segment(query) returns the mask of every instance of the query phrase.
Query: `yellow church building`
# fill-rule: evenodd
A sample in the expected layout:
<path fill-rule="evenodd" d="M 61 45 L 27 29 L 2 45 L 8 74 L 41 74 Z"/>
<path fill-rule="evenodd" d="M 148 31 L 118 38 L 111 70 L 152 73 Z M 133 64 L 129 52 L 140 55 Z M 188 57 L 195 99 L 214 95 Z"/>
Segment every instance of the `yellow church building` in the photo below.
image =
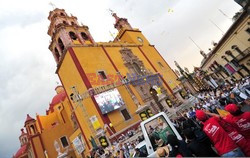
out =
<path fill-rule="evenodd" d="M 122 134 L 126 134 L 128 130 L 137 129 L 141 121 L 161 111 L 168 113 L 173 112 L 173 106 L 179 104 L 183 101 L 183 91 L 175 73 L 157 50 L 144 36 L 140 30 L 132 27 L 129 23 L 127 19 L 118 17 L 114 12 L 112 15 L 115 19 L 114 27 L 118 30 L 118 34 L 112 42 L 96 42 L 89 31 L 88 26 L 80 25 L 77 20 L 77 17 L 68 15 L 65 10 L 56 8 L 49 13 L 50 26 L 48 32 L 52 39 L 49 47 L 54 57 L 57 64 L 56 72 L 63 86 L 56 88 L 57 94 L 52 101 L 46 116 L 37 116 L 36 120 L 26 116 L 29 121 L 24 122 L 29 139 L 27 149 L 31 153 L 32 157 L 57 157 L 59 152 L 68 154 L 72 157 L 84 157 L 88 155 L 92 148 L 96 145 L 108 146 L 117 140 Z"/>
<path fill-rule="evenodd" d="M 71 109 L 69 101 L 66 96 L 66 94 L 62 86 L 59 86 L 55 88 L 57 94 L 53 98 L 50 104 L 45 116 L 43 116 L 36 114 L 36 119 L 32 118 L 28 113 L 26 120 L 24 124 L 25 130 L 21 128 L 21 134 L 19 138 L 21 146 L 20 148 L 13 157 L 16 158 L 46 158 L 50 157 L 52 158 L 57 157 L 61 153 L 65 153 L 69 157 L 76 157 L 72 143 L 70 143 L 69 139 L 72 134 L 76 130 L 77 126 L 71 118 Z"/>

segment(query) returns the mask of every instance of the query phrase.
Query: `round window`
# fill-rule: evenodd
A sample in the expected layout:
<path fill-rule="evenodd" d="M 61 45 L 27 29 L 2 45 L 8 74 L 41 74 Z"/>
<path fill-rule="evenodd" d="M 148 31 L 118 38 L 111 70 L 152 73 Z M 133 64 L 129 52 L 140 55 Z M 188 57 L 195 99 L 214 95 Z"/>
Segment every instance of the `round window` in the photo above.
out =
<path fill-rule="evenodd" d="M 143 40 L 141 37 L 137 37 L 137 40 L 142 43 L 143 41 Z"/>

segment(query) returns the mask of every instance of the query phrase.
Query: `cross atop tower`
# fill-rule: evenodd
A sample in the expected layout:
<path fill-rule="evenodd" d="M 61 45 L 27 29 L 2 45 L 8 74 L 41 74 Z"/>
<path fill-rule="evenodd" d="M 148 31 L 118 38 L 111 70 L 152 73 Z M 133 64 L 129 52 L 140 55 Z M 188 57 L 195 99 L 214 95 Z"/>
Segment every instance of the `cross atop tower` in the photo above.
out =
<path fill-rule="evenodd" d="M 66 13 L 64 9 L 55 8 L 54 10 L 50 11 L 48 18 L 50 21 L 50 25 L 48 31 L 48 33 L 51 37 L 51 42 L 49 48 L 53 54 L 54 57 L 57 64 L 61 61 L 63 55 L 67 50 L 68 47 L 74 45 L 90 45 L 95 43 L 95 42 L 91 35 L 89 31 L 89 28 L 85 25 L 79 25 L 79 24 L 76 17 L 71 14 L 70 16 Z M 52 3 L 49 4 L 53 7 L 55 7 L 56 6 Z"/>
<path fill-rule="evenodd" d="M 117 15 L 116 13 L 112 12 L 111 15 L 115 18 L 116 22 L 120 19 Z"/>
<path fill-rule="evenodd" d="M 115 22 L 114 26 L 118 31 L 128 29 L 129 30 L 133 30 L 133 29 L 126 18 L 122 18 L 118 17 L 116 13 L 114 13 L 111 9 L 110 12 L 111 10 L 111 15 L 115 18 L 116 22 Z"/>

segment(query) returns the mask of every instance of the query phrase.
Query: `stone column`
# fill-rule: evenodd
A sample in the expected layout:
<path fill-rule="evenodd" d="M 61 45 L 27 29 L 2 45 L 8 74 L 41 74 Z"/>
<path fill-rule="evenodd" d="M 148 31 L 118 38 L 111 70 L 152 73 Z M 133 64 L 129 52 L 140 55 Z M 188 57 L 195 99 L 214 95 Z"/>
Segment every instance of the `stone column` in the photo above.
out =
<path fill-rule="evenodd" d="M 177 99 L 181 101 L 183 103 L 185 101 L 180 94 L 180 92 L 177 92 L 175 95 Z"/>

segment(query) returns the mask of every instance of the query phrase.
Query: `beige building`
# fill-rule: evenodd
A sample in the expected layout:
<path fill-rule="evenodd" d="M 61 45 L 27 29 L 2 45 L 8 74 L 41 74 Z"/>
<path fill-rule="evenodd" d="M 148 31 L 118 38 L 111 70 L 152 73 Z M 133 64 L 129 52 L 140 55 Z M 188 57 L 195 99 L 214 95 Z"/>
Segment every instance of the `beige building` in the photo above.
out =
<path fill-rule="evenodd" d="M 206 72 L 205 79 L 212 87 L 217 87 L 218 81 L 220 79 L 227 81 L 234 80 L 238 80 L 244 77 L 249 75 L 250 65 L 250 26 L 249 13 L 245 10 L 240 16 L 232 25 L 220 40 L 218 43 L 214 43 L 214 48 L 207 54 L 201 51 L 203 58 L 200 69 Z"/>

